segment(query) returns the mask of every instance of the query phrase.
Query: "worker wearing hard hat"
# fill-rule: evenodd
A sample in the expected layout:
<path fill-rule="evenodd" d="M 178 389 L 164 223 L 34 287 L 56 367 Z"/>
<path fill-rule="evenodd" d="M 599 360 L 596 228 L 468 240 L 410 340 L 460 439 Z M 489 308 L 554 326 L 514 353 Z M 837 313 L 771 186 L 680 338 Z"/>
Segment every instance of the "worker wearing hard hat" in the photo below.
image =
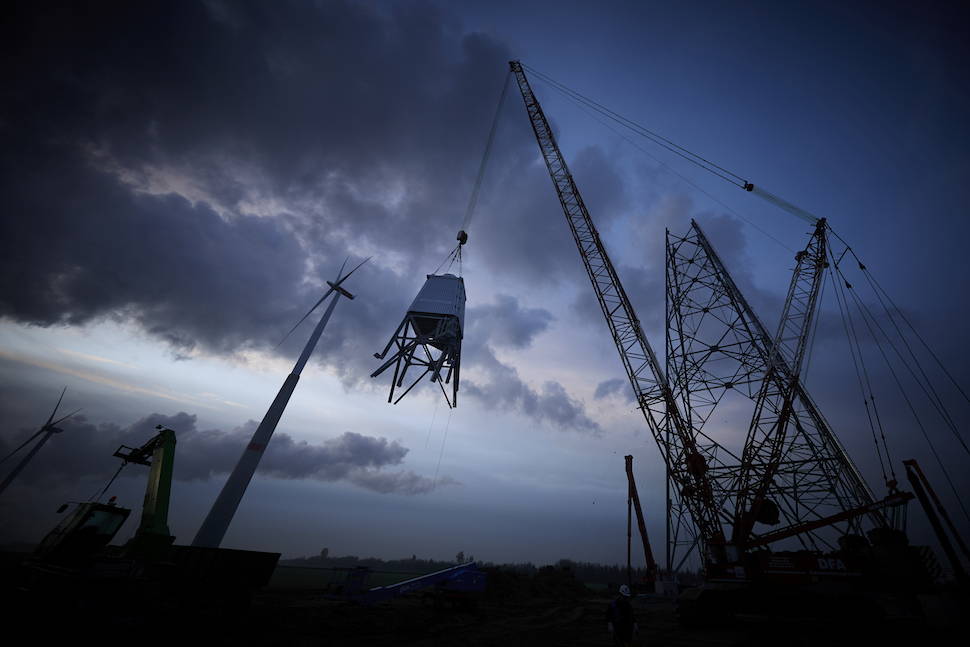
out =
<path fill-rule="evenodd" d="M 609 604 L 606 614 L 608 629 L 612 636 L 614 645 L 625 647 L 632 645 L 633 637 L 638 634 L 639 629 L 634 617 L 630 601 L 631 593 L 628 585 L 621 585 L 619 589 L 619 596 Z"/>

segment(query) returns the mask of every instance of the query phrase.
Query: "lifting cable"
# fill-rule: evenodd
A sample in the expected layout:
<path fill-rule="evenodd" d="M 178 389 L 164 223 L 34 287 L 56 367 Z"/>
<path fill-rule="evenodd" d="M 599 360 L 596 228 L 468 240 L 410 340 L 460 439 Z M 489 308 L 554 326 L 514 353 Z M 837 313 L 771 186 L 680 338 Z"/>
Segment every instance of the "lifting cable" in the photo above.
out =
<path fill-rule="evenodd" d="M 837 233 L 829 231 L 846 245 L 848 251 L 853 257 L 872 288 L 890 320 L 894 320 L 892 312 L 883 299 L 888 302 L 891 307 L 902 320 L 964 399 L 970 404 L 970 397 L 942 362 L 938 356 L 919 333 L 910 321 L 882 287 L 851 247 Z"/>
<path fill-rule="evenodd" d="M 850 294 L 864 318 L 868 317 L 866 323 L 871 320 L 873 326 L 882 336 L 889 344 L 912 378 L 918 385 L 966 453 L 970 456 L 970 448 L 960 434 L 955 421 L 946 407 L 905 337 L 893 318 L 891 312 L 884 307 L 887 315 L 913 362 L 908 361 L 889 335 L 879 323 L 875 316 L 854 290 L 844 275 L 837 261 L 835 265 L 836 270 L 845 282 Z M 879 343 L 874 331 L 873 340 Z M 914 363 L 919 374 L 912 368 Z"/>
<path fill-rule="evenodd" d="M 845 301 L 845 307 L 849 308 L 846 293 L 851 296 L 865 323 L 870 335 L 885 363 L 903 399 L 914 418 L 919 429 L 955 497 L 960 508 L 966 518 L 970 522 L 970 515 L 953 481 L 927 431 L 915 407 L 883 347 L 882 343 L 876 333 L 877 329 L 886 336 L 864 304 L 854 292 L 851 285 L 846 279 L 838 265 L 834 265 L 835 269 L 833 273 L 838 273 L 845 285 L 842 297 Z M 887 335 L 887 341 L 906 366 L 906 364 L 898 350 Z M 888 446 L 883 433 L 883 443 L 888 455 Z M 882 426 L 878 419 L 878 410 L 876 410 L 877 422 L 882 434 Z M 835 281 L 837 288 L 841 288 L 839 281 Z M 914 372 L 910 368 L 910 372 L 916 380 Z M 861 345 L 857 351 L 861 354 Z"/>
<path fill-rule="evenodd" d="M 912 367 L 905 359 L 897 346 L 883 329 L 868 308 L 851 289 L 851 284 L 849 284 L 849 293 L 852 297 L 863 318 L 874 340 L 883 353 L 882 348 L 876 332 L 880 333 L 907 370 L 910 376 L 920 388 L 935 410 L 939 413 L 945 424 L 952 432 L 966 452 L 970 455 L 970 450 L 960 435 L 952 418 L 946 408 L 933 397 L 935 390 L 931 385 L 927 386 L 921 381 Z"/>
<path fill-rule="evenodd" d="M 816 223 L 819 218 L 807 211 L 757 186 L 740 175 L 720 166 L 661 135 L 620 114 L 523 63 L 522 67 L 567 97 L 596 111 L 611 120 L 706 171 L 739 188 L 757 195 L 764 200 L 812 224 Z"/>
<path fill-rule="evenodd" d="M 445 427 L 445 429 L 441 444 L 439 455 L 432 485 L 432 491 L 436 490 L 436 485 L 438 481 L 438 477 L 447 438 L 450 427 L 451 418 L 454 408 L 450 408 Z"/>
<path fill-rule="evenodd" d="M 596 121 L 632 146 L 652 159 L 666 170 L 709 198 L 729 212 L 755 229 L 794 255 L 796 251 L 721 200 L 697 184 L 627 136 L 609 123 L 597 116 L 584 104 L 574 100 L 576 106 L 585 112 L 588 116 Z"/>
<path fill-rule="evenodd" d="M 875 422 L 879 421 L 880 432 L 882 432 L 881 421 L 878 416 L 878 410 L 875 405 L 875 400 L 858 337 L 845 296 L 840 290 L 840 286 L 830 265 L 828 272 L 832 284 L 849 347 L 860 390 L 863 396 L 867 418 L 879 461 L 884 483 L 889 482 L 882 451 L 877 435 Z M 892 462 L 885 441 L 885 437 L 883 433 L 883 444 L 886 448 L 886 460 L 889 464 L 890 472 L 893 472 Z"/>
<path fill-rule="evenodd" d="M 838 259 L 833 258 L 835 270 L 831 274 L 847 334 L 854 339 L 853 359 L 880 459 L 884 450 L 894 481 L 895 475 L 868 373 L 849 307 L 849 295 L 859 311 L 863 321 L 889 368 L 914 416 L 918 416 L 886 354 L 877 332 L 886 340 L 967 453 L 970 454 L 970 448 L 960 435 L 956 425 L 903 333 L 895 315 L 899 317 L 916 337 L 964 399 L 970 402 L 970 396 L 959 384 L 908 319 L 866 268 L 854 251 L 834 230 L 833 235 L 845 245 L 846 249 Z M 810 223 L 817 223 L 817 217 L 777 196 L 755 186 L 744 177 L 725 168 L 684 147 L 555 80 L 530 66 L 523 64 L 530 74 L 547 84 L 575 103 L 588 114 L 593 111 L 729 183 L 757 195 L 768 202 Z M 840 262 L 846 253 L 852 254 L 912 360 L 916 365 L 919 376 L 869 309 L 854 291 L 840 268 Z M 698 186 L 620 133 L 611 124 L 592 116 L 626 141 L 699 190 Z M 738 214 L 708 193 L 701 191 L 735 214 Z M 879 450 L 876 427 L 882 439 L 883 450 Z M 929 443 L 929 439 L 920 421 L 920 428 Z M 834 277 L 837 272 L 844 286 Z M 940 457 L 930 444 L 935 456 Z"/>
<path fill-rule="evenodd" d="M 426 439 L 425 449 L 429 448 L 430 439 L 432 434 L 433 428 L 434 423 L 436 418 L 440 402 L 436 397 L 435 399 L 435 408 Z"/>
<path fill-rule="evenodd" d="M 486 145 L 475 182 L 461 227 L 462 232 L 467 230 L 477 204 L 478 198 L 496 134 L 502 108 L 504 104 L 512 74 L 510 69 L 506 76 L 487 139 Z"/>
<path fill-rule="evenodd" d="M 121 465 L 115 472 L 104 487 L 99 493 L 89 498 L 89 501 L 98 502 L 104 495 L 127 465 L 129 461 L 123 461 Z"/>
<path fill-rule="evenodd" d="M 688 161 L 709 172 L 740 188 L 745 188 L 748 183 L 743 177 L 726 169 L 683 147 L 655 132 L 650 130 L 634 121 L 623 116 L 590 98 L 558 82 L 546 75 L 523 63 L 522 66 L 532 74 L 566 95 L 579 102 L 583 103 L 612 120 Z"/>
<path fill-rule="evenodd" d="M 462 276 L 462 248 L 467 241 L 467 231 L 476 208 L 486 170 L 490 157 L 502 110 L 512 74 L 511 69 L 506 75 L 487 138 L 486 144 L 473 187 L 460 228 L 458 235 L 458 245 L 450 251 L 446 257 L 433 273 L 437 274 L 447 262 L 446 272 L 450 270 L 454 263 L 458 262 L 458 275 Z"/>

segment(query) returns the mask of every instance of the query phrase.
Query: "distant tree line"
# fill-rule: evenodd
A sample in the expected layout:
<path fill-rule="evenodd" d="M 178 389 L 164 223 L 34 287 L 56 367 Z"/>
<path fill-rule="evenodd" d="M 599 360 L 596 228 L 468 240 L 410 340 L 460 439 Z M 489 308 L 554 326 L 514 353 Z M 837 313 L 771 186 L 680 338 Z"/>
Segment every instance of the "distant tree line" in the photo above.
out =
<path fill-rule="evenodd" d="M 510 563 L 497 563 L 475 559 L 473 555 L 460 552 L 456 555 L 455 561 L 445 561 L 418 558 L 415 554 L 408 558 L 386 560 L 374 557 L 362 558 L 354 555 L 338 556 L 331 556 L 328 549 L 324 548 L 319 555 L 281 560 L 282 565 L 322 568 L 345 568 L 366 567 L 378 572 L 390 572 L 423 574 L 451 567 L 459 563 L 476 561 L 480 568 L 496 568 L 502 571 L 530 576 L 535 575 L 541 567 L 530 562 Z M 608 565 L 564 559 L 560 559 L 556 563 L 549 565 L 557 569 L 571 571 L 576 580 L 589 584 L 616 585 L 627 581 L 626 565 Z M 634 582 L 640 581 L 646 576 L 646 569 L 636 567 L 631 574 Z"/>

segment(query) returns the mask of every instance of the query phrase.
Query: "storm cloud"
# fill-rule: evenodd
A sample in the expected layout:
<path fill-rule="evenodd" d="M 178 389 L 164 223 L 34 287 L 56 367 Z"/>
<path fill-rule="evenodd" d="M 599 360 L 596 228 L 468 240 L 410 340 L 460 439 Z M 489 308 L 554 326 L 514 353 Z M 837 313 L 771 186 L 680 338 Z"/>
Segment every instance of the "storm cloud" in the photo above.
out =
<path fill-rule="evenodd" d="M 494 346 L 516 348 L 521 349 L 529 346 L 537 335 L 547 329 L 554 316 L 543 308 L 523 308 L 517 299 L 509 295 L 499 293 L 495 303 L 478 306 L 469 309 L 466 317 L 469 324 L 467 334 L 476 339 L 486 340 Z"/>
<path fill-rule="evenodd" d="M 539 390 L 531 387 L 520 378 L 515 368 L 501 362 L 487 348 L 483 348 L 476 356 L 477 365 L 483 368 L 487 381 L 465 380 L 463 390 L 471 395 L 492 403 L 498 409 L 514 409 L 540 422 L 549 424 L 559 430 L 600 433 L 603 428 L 586 414 L 584 404 L 570 396 L 558 381 L 546 381 Z"/>
<path fill-rule="evenodd" d="M 185 481 L 205 481 L 228 473 L 234 466 L 257 425 L 254 420 L 230 431 L 197 429 L 197 416 L 182 412 L 170 416 L 154 413 L 126 426 L 108 422 L 92 424 L 79 415 L 60 424 L 63 432 L 55 436 L 43 449 L 44 471 L 26 469 L 20 477 L 24 485 L 50 487 L 88 477 L 109 477 L 118 466 L 108 456 L 120 446 L 139 447 L 155 435 L 157 424 L 175 430 L 177 443 L 173 477 Z M 268 446 L 258 469 L 260 474 L 283 479 L 311 479 L 327 482 L 343 480 L 379 493 L 420 494 L 430 492 L 435 485 L 435 480 L 407 471 L 388 472 L 384 469 L 402 464 L 409 450 L 396 441 L 351 432 L 314 444 L 295 440 L 285 432 L 277 432 Z M 18 436 L 7 442 L 0 437 L 0 455 L 5 456 L 25 439 Z M 457 484 L 453 478 L 438 478 L 438 485 Z M 134 466 L 126 469 L 126 475 L 136 475 L 141 468 Z"/>
<path fill-rule="evenodd" d="M 2 72 L 0 183 L 7 200 L 0 226 L 0 318 L 42 326 L 86 324 L 106 320 L 132 323 L 168 344 L 178 358 L 200 353 L 234 354 L 251 349 L 295 355 L 300 345 L 297 334 L 277 351 L 274 344 L 317 298 L 341 262 L 375 255 L 353 278 L 354 317 L 335 317 L 315 360 L 336 371 L 347 387 L 371 384 L 372 353 L 381 348 L 424 278 L 451 246 L 510 54 L 505 45 L 480 33 L 462 33 L 453 19 L 432 4 L 404 3 L 382 8 L 341 1 L 320 4 L 187 2 L 106 3 L 91 7 L 17 3 L 0 39 L 7 65 Z M 534 217 L 558 209 L 523 113 L 504 120 L 469 246 L 495 278 L 551 284 L 579 277 L 568 233 L 559 220 Z M 496 346 L 527 346 L 553 319 L 544 309 L 521 308 L 513 297 L 500 296 L 494 304 L 468 309 L 474 330 Z M 577 157 L 590 198 L 608 219 L 619 213 L 625 199 L 619 174 L 600 150 L 591 147 Z M 488 192 L 498 185 L 520 197 L 512 204 Z M 477 368 L 473 348 L 465 372 L 495 370 L 495 361 Z M 502 399 L 536 412 L 529 398 Z M 482 389 L 467 391 L 490 406 Z M 582 418 L 582 404 L 564 395 Z M 475 299 L 475 277 L 468 278 L 471 299 Z"/>

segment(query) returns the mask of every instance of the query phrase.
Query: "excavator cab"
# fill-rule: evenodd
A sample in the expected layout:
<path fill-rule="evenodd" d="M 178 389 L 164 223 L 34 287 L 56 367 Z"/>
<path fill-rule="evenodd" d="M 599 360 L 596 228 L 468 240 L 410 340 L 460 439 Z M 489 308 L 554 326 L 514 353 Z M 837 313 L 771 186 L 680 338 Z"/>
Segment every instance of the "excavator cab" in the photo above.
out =
<path fill-rule="evenodd" d="M 32 559 L 63 565 L 75 565 L 85 562 L 101 552 L 110 542 L 127 519 L 132 510 L 115 505 L 112 499 L 109 503 L 87 502 L 78 504 L 73 511 L 42 540 L 32 555 Z"/>

